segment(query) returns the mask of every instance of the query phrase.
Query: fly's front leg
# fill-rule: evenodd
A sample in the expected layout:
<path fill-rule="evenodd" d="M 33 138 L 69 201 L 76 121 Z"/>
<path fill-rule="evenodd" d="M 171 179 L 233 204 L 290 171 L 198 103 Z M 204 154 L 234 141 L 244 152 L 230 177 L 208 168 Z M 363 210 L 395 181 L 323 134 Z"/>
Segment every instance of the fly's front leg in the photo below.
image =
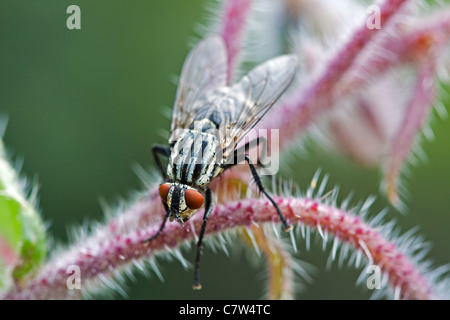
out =
<path fill-rule="evenodd" d="M 283 224 L 285 231 L 289 231 L 293 228 L 290 226 L 281 212 L 278 206 L 268 193 L 266 191 L 262 184 L 260 179 L 255 168 L 248 155 L 246 153 L 245 157 L 245 161 L 246 160 L 249 166 L 254 179 L 260 191 L 265 194 L 265 195 L 273 205 L 275 208 L 279 216 L 281 221 Z"/>
<path fill-rule="evenodd" d="M 206 190 L 205 205 L 205 209 L 204 214 L 203 221 L 197 244 L 197 251 L 195 263 L 195 269 L 193 289 L 200 290 L 201 286 L 199 282 L 199 277 L 200 261 L 202 246 L 202 242 L 205 231 L 207 221 L 210 215 L 214 208 L 212 192 L 209 188 Z"/>
<path fill-rule="evenodd" d="M 152 150 L 155 162 L 164 180 L 167 180 L 167 174 L 161 162 L 159 155 L 161 155 L 167 158 L 169 158 L 171 152 L 169 148 L 165 146 L 159 145 L 153 145 Z"/>
<path fill-rule="evenodd" d="M 159 155 L 165 156 L 166 158 L 170 157 L 170 149 L 164 146 L 160 145 L 153 145 L 152 148 L 153 155 L 155 160 L 155 162 L 164 180 L 167 180 L 167 175 L 161 162 L 160 159 Z M 145 243 L 153 240 L 158 237 L 164 228 L 168 218 L 169 218 L 170 214 L 169 209 L 166 203 L 162 201 L 162 203 L 165 209 L 166 213 L 158 231 L 151 237 L 143 241 Z"/>
<path fill-rule="evenodd" d="M 164 207 L 166 211 L 166 213 L 162 223 L 160 226 L 160 227 L 156 233 L 154 235 L 147 239 L 143 241 L 144 243 L 149 242 L 157 238 L 160 234 L 164 228 L 167 220 L 169 218 L 170 214 L 167 204 L 163 202 Z"/>

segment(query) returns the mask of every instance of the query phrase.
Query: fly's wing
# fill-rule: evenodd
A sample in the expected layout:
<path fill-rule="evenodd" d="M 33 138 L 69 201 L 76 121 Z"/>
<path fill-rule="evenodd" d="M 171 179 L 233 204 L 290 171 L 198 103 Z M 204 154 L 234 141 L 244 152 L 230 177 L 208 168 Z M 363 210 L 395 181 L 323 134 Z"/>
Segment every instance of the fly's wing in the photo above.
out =
<path fill-rule="evenodd" d="M 225 131 L 225 139 L 222 140 L 222 147 L 224 151 L 224 156 L 230 155 L 240 141 L 259 121 L 270 108 L 280 97 L 284 92 L 292 81 L 296 71 L 297 63 L 297 59 L 295 55 L 284 55 L 270 60 L 254 68 L 236 84 L 232 86 L 227 94 L 221 101 L 221 108 L 234 111 Z"/>
<path fill-rule="evenodd" d="M 225 47 L 222 39 L 218 36 L 210 36 L 198 43 L 189 54 L 184 63 L 179 80 L 175 101 L 172 113 L 171 128 L 170 127 L 171 135 L 170 142 L 177 140 L 177 134 L 175 130 L 189 128 L 196 114 L 203 104 L 201 99 L 207 92 L 221 88 L 226 86 L 227 59 Z"/>

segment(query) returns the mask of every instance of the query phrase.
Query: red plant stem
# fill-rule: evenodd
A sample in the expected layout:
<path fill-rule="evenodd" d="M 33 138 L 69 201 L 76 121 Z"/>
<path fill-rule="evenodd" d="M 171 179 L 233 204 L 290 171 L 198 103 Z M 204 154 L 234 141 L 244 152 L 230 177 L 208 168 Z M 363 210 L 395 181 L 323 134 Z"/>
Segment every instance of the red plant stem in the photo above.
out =
<path fill-rule="evenodd" d="M 399 204 L 399 198 L 397 185 L 401 169 L 413 147 L 415 137 L 425 124 L 434 102 L 435 96 L 435 80 L 436 56 L 429 54 L 428 57 L 424 56 L 419 70 L 415 87 L 401 127 L 399 129 L 393 141 L 386 165 L 385 184 L 387 195 L 390 201 L 394 204 Z M 436 51 L 435 47 L 432 51 Z"/>
<path fill-rule="evenodd" d="M 152 194 L 134 205 L 119 218 L 113 221 L 121 224 L 120 230 L 129 232 L 110 233 L 113 225 L 109 224 L 88 237 L 81 240 L 70 248 L 56 256 L 41 268 L 38 273 L 6 295 L 5 299 L 62 299 L 79 298 L 93 288 L 98 287 L 98 279 L 108 278 L 114 271 L 118 271 L 132 262 L 149 256 L 160 251 L 166 251 L 177 247 L 185 241 L 195 239 L 192 228 L 198 232 L 202 222 L 202 213 L 196 214 L 184 228 L 177 223 L 168 223 L 160 236 L 151 242 L 143 242 L 156 232 L 159 226 L 159 222 L 143 226 L 145 218 L 152 214 L 163 215 L 163 209 L 157 196 Z M 353 246 L 356 250 L 360 250 L 389 277 L 391 287 L 400 288 L 400 297 L 404 299 L 433 299 L 432 290 L 410 259 L 399 250 L 394 243 L 384 238 L 377 229 L 363 222 L 360 218 L 340 209 L 311 199 L 274 197 L 286 218 L 293 223 L 301 223 L 331 233 L 340 240 Z M 265 199 L 246 199 L 234 203 L 217 205 L 208 222 L 206 234 L 215 233 L 238 227 L 249 226 L 254 223 L 279 222 L 279 217 L 271 204 Z M 72 265 L 78 266 L 81 271 L 81 290 L 68 289 L 66 284 L 68 279 L 67 268 Z M 136 217 L 140 217 L 140 226 L 136 226 Z"/>
<path fill-rule="evenodd" d="M 424 57 L 428 55 L 428 51 L 432 45 L 438 45 L 442 40 L 447 41 L 450 37 L 450 11 L 438 12 L 426 18 L 422 18 L 418 26 L 413 26 L 408 30 L 402 30 L 401 27 L 393 33 L 397 36 L 389 35 L 378 41 L 373 50 L 386 50 L 388 54 L 374 55 L 368 55 L 366 59 L 363 59 L 356 65 L 349 72 L 340 82 L 337 89 L 337 95 L 340 99 L 345 98 L 349 95 L 357 93 L 364 85 L 370 85 L 369 80 L 397 66 L 404 65 L 408 63 L 416 63 Z"/>
<path fill-rule="evenodd" d="M 380 20 L 384 26 L 380 29 L 368 29 L 365 20 L 363 25 L 359 27 L 352 36 L 349 42 L 341 48 L 333 58 L 329 61 L 322 74 L 303 91 L 299 92 L 294 92 L 288 97 L 284 101 L 281 105 L 276 108 L 260 123 L 259 127 L 269 129 L 280 129 L 280 141 L 284 145 L 289 145 L 292 140 L 297 136 L 298 132 L 305 129 L 310 123 L 313 116 L 331 107 L 334 99 L 336 85 L 343 76 L 352 66 L 357 57 L 372 40 L 377 33 L 383 31 L 394 16 L 401 11 L 402 6 L 406 4 L 409 0 L 385 0 L 380 7 Z"/>
<path fill-rule="evenodd" d="M 232 83 L 242 45 L 242 39 L 244 32 L 245 24 L 252 4 L 252 0 L 229 0 L 224 5 L 221 26 L 219 33 L 224 40 L 227 52 L 228 64 L 227 73 L 228 71 L 227 80 L 228 84 Z"/>

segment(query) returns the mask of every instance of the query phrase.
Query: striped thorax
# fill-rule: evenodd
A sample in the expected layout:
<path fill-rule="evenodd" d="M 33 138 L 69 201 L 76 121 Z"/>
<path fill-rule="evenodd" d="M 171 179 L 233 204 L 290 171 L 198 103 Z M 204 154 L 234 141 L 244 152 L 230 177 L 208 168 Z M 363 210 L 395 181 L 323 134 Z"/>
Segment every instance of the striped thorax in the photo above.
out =
<path fill-rule="evenodd" d="M 222 170 L 220 165 L 222 161 L 220 154 L 220 145 L 214 129 L 214 124 L 209 119 L 204 119 L 191 129 L 182 129 L 182 132 L 173 146 L 169 160 L 167 175 L 171 181 L 175 181 L 202 189 L 210 183 L 213 178 L 220 174 Z"/>
<path fill-rule="evenodd" d="M 174 142 L 171 152 L 167 169 L 167 175 L 170 181 L 160 186 L 168 190 L 167 195 L 162 195 L 171 211 L 170 220 L 176 219 L 182 224 L 190 218 L 202 205 L 205 188 L 211 181 L 223 171 L 221 164 L 223 160 L 220 154 L 220 144 L 215 130 L 216 126 L 210 119 L 203 119 L 198 121 L 189 129 L 183 129 L 178 134 L 178 139 Z"/>

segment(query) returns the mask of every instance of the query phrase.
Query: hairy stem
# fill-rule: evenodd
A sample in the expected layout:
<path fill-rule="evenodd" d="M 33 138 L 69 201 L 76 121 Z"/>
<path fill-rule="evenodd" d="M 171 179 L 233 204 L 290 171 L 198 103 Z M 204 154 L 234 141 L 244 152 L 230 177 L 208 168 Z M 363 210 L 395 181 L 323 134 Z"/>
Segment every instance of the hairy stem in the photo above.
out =
<path fill-rule="evenodd" d="M 267 291 L 267 299 L 272 300 L 289 300 L 294 299 L 293 270 L 291 255 L 285 250 L 281 241 L 270 234 L 265 233 L 261 226 L 252 225 L 251 228 L 252 235 L 255 243 L 262 252 L 266 258 L 269 279 Z"/>
<path fill-rule="evenodd" d="M 89 236 L 83 238 L 66 250 L 57 254 L 32 277 L 15 287 L 5 298 L 10 299 L 62 299 L 79 298 L 92 291 L 98 290 L 101 283 L 115 275 L 125 267 L 161 251 L 170 251 L 186 241 L 195 239 L 202 222 L 201 213 L 194 216 L 184 228 L 177 223 L 168 223 L 158 238 L 150 242 L 143 242 L 157 231 L 160 221 L 154 221 L 155 216 L 161 217 L 164 211 L 158 198 L 156 190 L 153 190 L 127 210 L 104 226 L 99 228 Z M 336 207 L 308 198 L 274 197 L 286 218 L 293 223 L 303 224 L 329 233 L 360 251 L 369 259 L 370 263 L 378 265 L 389 278 L 389 284 L 400 291 L 400 297 L 404 299 L 428 299 L 434 297 L 431 285 L 427 283 L 409 257 L 401 252 L 395 244 L 382 236 L 378 229 L 364 222 L 358 217 Z M 216 233 L 239 227 L 268 222 L 279 223 L 279 218 L 273 206 L 265 199 L 246 199 L 231 203 L 217 205 L 208 222 L 206 234 Z M 67 288 L 70 274 L 67 269 L 71 266 L 78 266 L 82 281 L 80 290 Z"/>
<path fill-rule="evenodd" d="M 415 64 L 428 56 L 428 52 L 431 47 L 435 45 L 439 45 L 450 37 L 450 12 L 445 11 L 421 19 L 420 24 L 410 27 L 406 31 L 404 25 L 394 26 L 394 29 L 382 37 L 378 37 L 372 44 L 372 48 L 370 52 L 378 52 L 378 54 L 368 54 L 356 64 L 351 69 L 345 77 L 339 81 L 336 96 L 342 99 L 358 92 L 363 88 L 371 84 L 371 80 L 389 70 L 396 67 L 411 63 Z"/>
<path fill-rule="evenodd" d="M 232 83 L 242 45 L 242 39 L 247 18 L 252 4 L 252 0 L 229 0 L 224 5 L 222 16 L 221 27 L 219 33 L 224 40 L 227 52 L 228 66 L 228 76 L 227 74 L 228 83 Z"/>
<path fill-rule="evenodd" d="M 388 24 L 393 17 L 400 12 L 402 7 L 409 1 L 406 0 L 385 0 L 380 6 L 381 20 L 383 24 L 383 28 L 379 29 L 369 29 L 365 21 L 353 34 L 350 39 L 332 58 L 328 63 L 324 70 L 306 89 L 299 92 L 294 90 L 289 97 L 286 98 L 281 105 L 276 108 L 270 114 L 260 125 L 261 128 L 274 129 L 284 128 L 280 132 L 280 141 L 285 145 L 289 145 L 296 136 L 310 124 L 313 116 L 331 107 L 337 84 L 344 75 L 352 66 L 356 59 L 377 34 L 387 28 Z"/>
<path fill-rule="evenodd" d="M 416 84 L 414 89 L 414 93 L 410 102 L 401 127 L 396 135 L 392 145 L 390 154 L 386 165 L 385 182 L 385 186 L 388 198 L 394 204 L 398 205 L 400 200 L 399 198 L 397 185 L 401 169 L 405 162 L 413 147 L 414 141 L 417 134 L 423 127 L 427 119 L 435 98 L 435 73 L 436 57 L 429 54 L 428 59 L 424 59 L 418 73 Z"/>

